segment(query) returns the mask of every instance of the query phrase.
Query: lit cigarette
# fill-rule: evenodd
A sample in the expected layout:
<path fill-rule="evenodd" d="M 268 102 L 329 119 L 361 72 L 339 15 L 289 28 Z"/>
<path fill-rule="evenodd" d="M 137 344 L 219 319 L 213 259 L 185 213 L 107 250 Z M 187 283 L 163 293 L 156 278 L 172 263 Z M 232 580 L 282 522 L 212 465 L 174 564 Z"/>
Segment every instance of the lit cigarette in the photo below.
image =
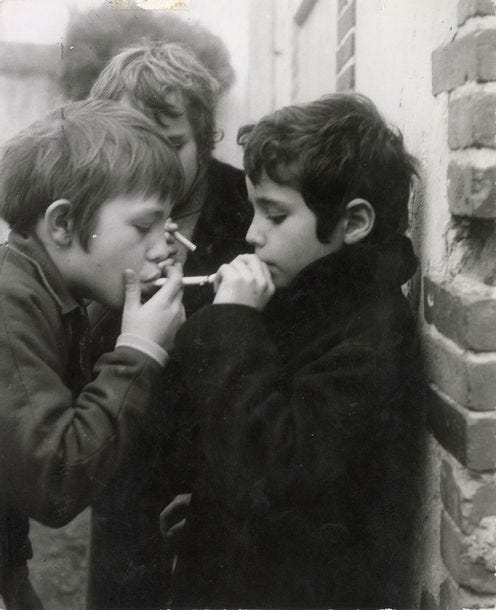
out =
<path fill-rule="evenodd" d="M 196 250 L 197 246 L 192 242 L 184 236 L 177 230 L 176 229 L 173 233 L 176 240 L 183 244 L 186 248 L 192 252 Z"/>
<path fill-rule="evenodd" d="M 215 281 L 216 274 L 211 274 L 213 275 L 183 277 L 182 282 L 184 286 L 191 285 L 198 285 L 211 284 Z M 168 278 L 159 278 L 151 283 L 155 286 L 163 286 L 166 282 Z"/>

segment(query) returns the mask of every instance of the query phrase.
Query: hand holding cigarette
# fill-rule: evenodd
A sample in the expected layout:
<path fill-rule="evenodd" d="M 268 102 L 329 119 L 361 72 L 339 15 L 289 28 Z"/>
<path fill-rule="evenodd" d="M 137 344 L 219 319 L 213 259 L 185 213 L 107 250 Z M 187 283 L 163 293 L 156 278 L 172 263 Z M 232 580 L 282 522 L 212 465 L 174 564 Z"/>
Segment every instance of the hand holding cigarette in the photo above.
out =
<path fill-rule="evenodd" d="M 192 242 L 184 236 L 177 230 L 176 229 L 173 233 L 173 234 L 176 240 L 182 244 L 189 250 L 192 252 L 196 250 L 197 246 Z"/>
<path fill-rule="evenodd" d="M 171 219 L 168 219 L 165 224 L 164 231 L 166 234 L 171 234 L 177 241 L 183 245 L 192 252 L 196 250 L 197 246 L 187 238 L 178 231 L 177 226 Z"/>
<path fill-rule="evenodd" d="M 261 311 L 272 297 L 275 290 L 269 267 L 254 254 L 243 254 L 237 256 L 231 263 L 222 265 L 215 276 L 215 288 L 216 294 L 213 303 L 228 303 L 245 305 Z"/>

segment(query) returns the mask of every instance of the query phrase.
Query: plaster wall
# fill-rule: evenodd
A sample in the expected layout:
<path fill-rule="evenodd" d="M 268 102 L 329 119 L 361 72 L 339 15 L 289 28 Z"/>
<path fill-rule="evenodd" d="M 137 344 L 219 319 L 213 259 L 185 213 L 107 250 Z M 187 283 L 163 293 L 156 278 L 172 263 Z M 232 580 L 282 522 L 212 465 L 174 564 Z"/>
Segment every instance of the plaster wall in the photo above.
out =
<path fill-rule="evenodd" d="M 299 102 L 306 102 L 317 98 L 324 94 L 335 91 L 337 34 L 336 18 L 337 14 L 337 0 L 320 0 L 314 7 L 301 27 L 297 27 L 297 84 L 294 101 Z"/>
<path fill-rule="evenodd" d="M 55 82 L 44 75 L 27 75 L 0 74 L 0 99 L 0 144 L 4 142 L 54 108 L 58 106 L 62 99 Z"/>
<path fill-rule="evenodd" d="M 302 0 L 252 0 L 250 7 L 250 66 L 247 89 L 247 115 L 250 120 L 257 120 L 265 114 L 290 103 L 308 101 L 335 90 L 337 30 L 336 22 L 337 10 L 337 0 L 319 0 L 312 8 L 302 24 L 298 25 L 294 18 Z"/>
<path fill-rule="evenodd" d="M 447 129 L 447 95 L 443 93 L 434 98 L 431 88 L 431 54 L 433 50 L 452 39 L 456 32 L 456 0 L 439 0 L 434 3 L 429 0 L 417 0 L 413 2 L 399 2 L 395 0 L 357 0 L 356 27 L 356 90 L 367 94 L 377 103 L 384 114 L 402 130 L 409 150 L 420 159 L 423 189 L 416 202 L 417 212 L 414 217 L 413 236 L 424 271 L 443 272 L 446 261 L 447 244 L 446 240 L 450 219 L 447 201 L 446 175 L 448 160 Z M 417 236 L 422 232 L 422 240 Z"/>
<path fill-rule="evenodd" d="M 451 221 L 447 197 L 447 171 L 449 156 L 447 131 L 448 127 L 448 97 L 445 92 L 435 97 L 432 93 L 431 76 L 431 54 L 433 50 L 450 41 L 457 31 L 457 0 L 401 2 L 394 0 L 356 0 L 356 45 L 355 49 L 356 69 L 356 89 L 372 98 L 387 118 L 402 130 L 408 150 L 420 160 L 421 185 L 413 201 L 411 234 L 424 273 L 445 273 L 447 264 Z M 418 561 L 415 597 L 419 601 L 421 590 L 429 592 L 434 599 L 446 574 L 440 555 L 440 526 L 441 504 L 439 489 L 439 473 L 442 450 L 432 436 L 426 438 L 422 496 L 423 504 L 418 542 Z M 419 324 L 422 325 L 422 306 L 419 310 Z"/>

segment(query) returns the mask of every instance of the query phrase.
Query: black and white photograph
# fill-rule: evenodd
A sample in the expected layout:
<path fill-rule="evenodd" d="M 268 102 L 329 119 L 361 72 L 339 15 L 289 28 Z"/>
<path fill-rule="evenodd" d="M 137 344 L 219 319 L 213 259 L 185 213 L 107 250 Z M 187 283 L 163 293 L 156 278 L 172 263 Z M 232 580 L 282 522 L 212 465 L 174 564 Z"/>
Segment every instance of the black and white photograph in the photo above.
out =
<path fill-rule="evenodd" d="M 429 610 L 496 609 L 496 0 L 0 0 L 0 610 L 145 610 L 240 609 Z"/>

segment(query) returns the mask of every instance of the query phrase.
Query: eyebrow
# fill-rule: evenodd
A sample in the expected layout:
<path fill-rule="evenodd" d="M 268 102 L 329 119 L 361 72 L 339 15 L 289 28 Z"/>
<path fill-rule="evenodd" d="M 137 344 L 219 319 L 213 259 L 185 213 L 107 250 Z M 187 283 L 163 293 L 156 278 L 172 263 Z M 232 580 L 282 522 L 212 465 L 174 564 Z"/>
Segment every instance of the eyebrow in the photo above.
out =
<path fill-rule="evenodd" d="M 133 213 L 130 220 L 142 219 L 146 217 L 155 220 L 159 220 L 166 215 L 166 211 L 164 209 L 153 206 L 148 206 L 150 207 L 145 207 Z"/>
<path fill-rule="evenodd" d="M 278 207 L 286 207 L 287 204 L 279 200 L 265 197 L 255 197 L 254 200 L 257 204 L 263 207 L 275 206 Z"/>

